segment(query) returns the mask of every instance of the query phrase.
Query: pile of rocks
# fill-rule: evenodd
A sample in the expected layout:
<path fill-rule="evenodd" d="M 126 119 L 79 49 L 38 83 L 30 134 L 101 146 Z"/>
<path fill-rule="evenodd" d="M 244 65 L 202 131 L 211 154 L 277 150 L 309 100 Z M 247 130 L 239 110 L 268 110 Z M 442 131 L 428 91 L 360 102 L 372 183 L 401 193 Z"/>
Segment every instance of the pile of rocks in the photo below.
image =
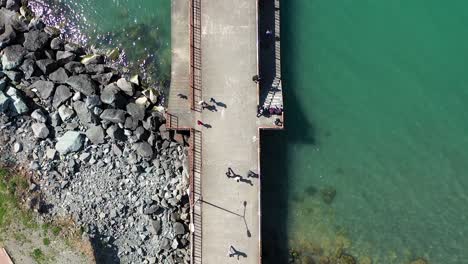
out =
<path fill-rule="evenodd" d="M 0 48 L 1 62 L 0 81 L 0 162 L 13 162 L 20 165 L 26 163 L 34 175 L 30 190 L 41 193 L 42 201 L 31 199 L 30 206 L 47 216 L 70 216 L 87 231 L 92 238 L 99 239 L 108 250 L 96 249 L 104 261 L 114 263 L 118 259 L 123 263 L 189 263 L 189 204 L 187 192 L 189 185 L 187 150 L 184 146 L 185 136 L 177 143 L 166 130 L 163 108 L 157 105 L 158 96 L 155 89 L 144 88 L 138 76 L 127 79 L 117 69 L 106 62 L 106 55 L 91 53 L 85 48 L 61 39 L 57 29 L 49 27 L 33 16 L 26 6 L 18 0 L 0 0 Z"/>

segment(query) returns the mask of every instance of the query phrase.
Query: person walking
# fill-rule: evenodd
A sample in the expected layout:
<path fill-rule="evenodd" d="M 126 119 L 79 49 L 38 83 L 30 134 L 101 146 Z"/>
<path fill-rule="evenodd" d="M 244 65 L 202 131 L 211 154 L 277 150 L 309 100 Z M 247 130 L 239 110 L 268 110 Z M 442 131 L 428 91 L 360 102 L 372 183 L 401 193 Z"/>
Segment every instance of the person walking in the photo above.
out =
<path fill-rule="evenodd" d="M 199 125 L 203 126 L 204 124 L 202 121 L 198 120 L 197 121 L 197 125 Z"/>

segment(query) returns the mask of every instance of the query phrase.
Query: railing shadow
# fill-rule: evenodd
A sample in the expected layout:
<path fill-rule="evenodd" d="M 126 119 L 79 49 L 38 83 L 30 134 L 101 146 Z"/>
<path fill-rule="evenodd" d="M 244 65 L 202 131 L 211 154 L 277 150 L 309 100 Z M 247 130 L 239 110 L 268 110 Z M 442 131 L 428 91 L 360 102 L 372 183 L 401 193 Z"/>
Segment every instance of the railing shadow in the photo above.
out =
<path fill-rule="evenodd" d="M 202 76 L 201 71 L 202 67 L 202 63 L 201 38 L 201 0 L 190 0 L 190 80 L 191 102 L 191 109 L 195 111 L 202 112 L 202 107 L 197 103 L 203 100 L 202 91 Z"/>
<path fill-rule="evenodd" d="M 201 178 L 202 166 L 202 132 L 191 128 L 191 136 L 192 140 L 191 145 L 191 174 L 190 191 L 191 209 L 192 215 L 191 213 L 193 227 L 193 231 L 191 235 L 192 245 L 192 258 L 191 262 L 195 264 L 202 264 L 202 202 L 201 204 L 202 194 L 201 190 L 202 186 Z"/>

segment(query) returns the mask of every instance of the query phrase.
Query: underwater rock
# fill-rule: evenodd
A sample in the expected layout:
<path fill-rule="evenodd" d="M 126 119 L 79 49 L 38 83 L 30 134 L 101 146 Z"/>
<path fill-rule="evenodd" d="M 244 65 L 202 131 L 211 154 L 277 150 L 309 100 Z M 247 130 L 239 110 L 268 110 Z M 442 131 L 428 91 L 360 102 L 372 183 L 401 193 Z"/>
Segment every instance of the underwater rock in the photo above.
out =
<path fill-rule="evenodd" d="M 322 198 L 325 203 L 330 204 L 332 203 L 336 195 L 336 189 L 332 187 L 326 187 L 320 190 L 320 191 Z"/>
<path fill-rule="evenodd" d="M 410 262 L 410 264 L 427 264 L 429 263 L 425 260 L 421 258 L 419 258 L 415 260 Z"/>
<path fill-rule="evenodd" d="M 352 256 L 347 254 L 340 254 L 342 255 L 338 258 L 337 263 L 338 264 L 357 264 L 357 263 L 356 259 Z"/>

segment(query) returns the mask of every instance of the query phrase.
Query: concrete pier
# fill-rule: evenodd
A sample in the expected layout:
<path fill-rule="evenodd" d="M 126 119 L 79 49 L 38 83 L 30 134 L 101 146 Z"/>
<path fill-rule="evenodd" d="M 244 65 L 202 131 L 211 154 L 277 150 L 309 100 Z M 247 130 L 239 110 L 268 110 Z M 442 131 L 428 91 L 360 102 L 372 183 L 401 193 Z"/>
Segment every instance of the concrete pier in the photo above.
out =
<path fill-rule="evenodd" d="M 271 16 L 275 16 L 273 5 L 277 4 L 278 20 L 274 19 L 272 23 L 278 23 L 278 30 L 271 24 L 271 33 L 259 32 L 259 6 L 256 1 L 246 0 L 227 0 L 221 1 L 199 0 L 172 0 L 172 77 L 170 94 L 168 100 L 167 126 L 171 129 L 191 131 L 191 186 L 190 195 L 192 207 L 192 263 L 216 264 L 221 263 L 238 263 L 237 256 L 244 263 L 261 263 L 261 209 L 260 202 L 261 192 L 259 160 L 260 141 L 259 136 L 259 129 L 282 129 L 283 114 L 258 117 L 258 107 L 268 104 L 282 107 L 282 89 L 278 89 L 282 81 L 277 73 L 276 58 L 266 60 L 265 67 L 270 67 L 275 72 L 265 76 L 260 82 L 253 82 L 253 76 L 261 74 L 260 65 L 261 57 L 272 52 L 260 52 L 260 49 L 275 49 L 275 56 L 279 56 L 279 51 L 275 47 L 275 42 L 279 42 L 279 27 L 279 1 L 269 0 L 272 12 Z M 226 175 L 228 168 L 241 177 L 239 181 Z M 203 100 L 211 106 L 205 109 L 198 103 Z M 259 177 L 247 177 L 249 171 L 256 173 Z M 234 253 L 231 246 L 240 254 L 229 257 L 229 252 Z M 269 92 L 276 83 L 274 96 Z M 273 124 L 278 117 L 282 125 Z M 267 44 L 260 48 L 260 42 Z"/>

